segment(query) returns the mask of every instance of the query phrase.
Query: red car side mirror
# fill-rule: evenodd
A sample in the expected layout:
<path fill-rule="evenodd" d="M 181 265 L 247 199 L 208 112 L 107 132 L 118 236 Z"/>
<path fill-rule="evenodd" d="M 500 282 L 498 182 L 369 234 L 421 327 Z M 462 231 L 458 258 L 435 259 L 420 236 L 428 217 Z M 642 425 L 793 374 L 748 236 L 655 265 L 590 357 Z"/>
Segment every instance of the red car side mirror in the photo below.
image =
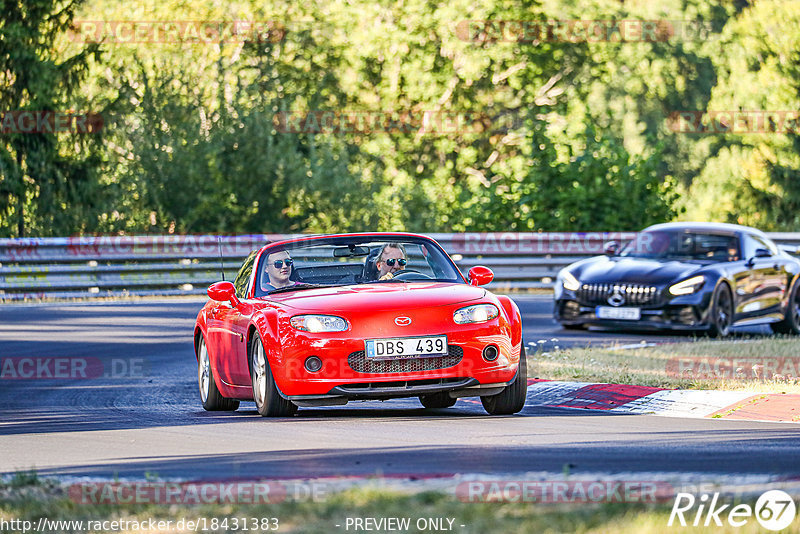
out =
<path fill-rule="evenodd" d="M 493 279 L 493 274 L 492 270 L 487 267 L 478 265 L 471 268 L 468 273 L 470 285 L 475 286 L 479 286 L 484 285 L 490 283 Z"/>
<path fill-rule="evenodd" d="M 221 302 L 231 302 L 233 306 L 237 306 L 241 303 L 237 297 L 236 298 L 234 285 L 228 281 L 221 281 L 213 284 L 208 288 L 207 292 L 210 299 Z"/>

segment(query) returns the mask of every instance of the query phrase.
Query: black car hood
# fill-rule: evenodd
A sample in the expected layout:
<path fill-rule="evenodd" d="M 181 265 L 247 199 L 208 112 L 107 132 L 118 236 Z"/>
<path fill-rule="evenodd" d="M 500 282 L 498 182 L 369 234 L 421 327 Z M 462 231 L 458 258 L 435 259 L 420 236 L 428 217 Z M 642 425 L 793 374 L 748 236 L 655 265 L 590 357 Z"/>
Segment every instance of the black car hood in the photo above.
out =
<path fill-rule="evenodd" d="M 570 268 L 570 272 L 579 279 L 581 283 L 616 283 L 621 282 L 652 285 L 661 285 L 686 278 L 707 266 L 709 262 L 701 261 L 661 261 L 639 258 L 608 257 L 604 256 L 586 260 Z"/>

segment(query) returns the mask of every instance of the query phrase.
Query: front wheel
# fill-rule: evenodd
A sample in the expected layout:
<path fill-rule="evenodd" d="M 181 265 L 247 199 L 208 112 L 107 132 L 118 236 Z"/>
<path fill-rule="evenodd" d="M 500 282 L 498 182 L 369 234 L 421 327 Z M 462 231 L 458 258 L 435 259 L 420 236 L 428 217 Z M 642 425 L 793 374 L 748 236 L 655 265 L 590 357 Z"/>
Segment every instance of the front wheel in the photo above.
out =
<path fill-rule="evenodd" d="M 270 368 L 262 342 L 258 334 L 254 334 L 251 343 L 251 373 L 253 396 L 258 413 L 264 417 L 287 417 L 293 415 L 297 410 L 297 406 L 287 399 L 283 398 L 279 392 Z"/>
<path fill-rule="evenodd" d="M 725 337 L 729 335 L 733 320 L 733 301 L 731 291 L 729 287 L 726 283 L 721 283 L 715 292 L 712 299 L 710 323 L 708 331 L 710 337 Z"/>
<path fill-rule="evenodd" d="M 790 293 L 789 300 L 784 318 L 780 322 L 769 324 L 773 332 L 783 334 L 800 335 L 800 292 L 797 285 L 800 284 L 800 280 L 793 285 Z"/>
<path fill-rule="evenodd" d="M 198 342 L 198 382 L 201 400 L 203 408 L 208 411 L 235 411 L 239 406 L 239 400 L 226 398 L 222 396 L 217 387 L 210 364 L 208 352 L 204 338 L 201 333 Z"/>
<path fill-rule="evenodd" d="M 526 352 L 524 341 L 522 341 L 520 352 L 520 360 L 517 375 L 513 382 L 504 388 L 504 390 L 498 394 L 489 396 L 482 396 L 481 401 L 485 410 L 491 415 L 509 415 L 521 411 L 525 404 L 527 389 L 527 375 Z"/>

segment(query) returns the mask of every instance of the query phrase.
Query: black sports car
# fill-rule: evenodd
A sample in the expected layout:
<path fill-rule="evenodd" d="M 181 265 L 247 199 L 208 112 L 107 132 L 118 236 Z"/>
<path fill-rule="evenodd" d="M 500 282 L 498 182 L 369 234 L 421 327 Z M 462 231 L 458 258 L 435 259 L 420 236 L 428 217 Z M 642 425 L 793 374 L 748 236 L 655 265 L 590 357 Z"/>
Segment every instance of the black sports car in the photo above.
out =
<path fill-rule="evenodd" d="M 726 336 L 733 325 L 769 323 L 774 332 L 800 334 L 800 295 L 798 289 L 799 260 L 780 248 L 761 231 L 744 226 L 708 223 L 668 223 L 648 227 L 622 249 L 616 242 L 606 243 L 606 255 L 582 260 L 567 266 L 558 274 L 555 291 L 555 319 L 567 328 L 578 328 L 588 325 L 696 330 L 706 330 L 711 336 Z"/>

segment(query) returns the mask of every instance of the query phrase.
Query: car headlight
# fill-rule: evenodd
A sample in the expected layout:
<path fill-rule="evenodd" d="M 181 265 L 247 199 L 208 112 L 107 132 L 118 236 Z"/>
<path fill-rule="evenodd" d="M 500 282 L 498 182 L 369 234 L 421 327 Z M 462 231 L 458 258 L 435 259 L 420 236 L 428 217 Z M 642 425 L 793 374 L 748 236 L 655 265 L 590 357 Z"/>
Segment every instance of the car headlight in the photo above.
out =
<path fill-rule="evenodd" d="M 499 312 L 497 307 L 491 304 L 479 304 L 458 309 L 453 314 L 454 321 L 458 324 L 479 323 L 486 322 L 495 318 L 498 316 Z"/>
<path fill-rule="evenodd" d="M 568 271 L 564 269 L 561 273 L 563 287 L 568 290 L 573 291 L 577 291 L 580 287 L 580 283 L 577 278 Z"/>
<path fill-rule="evenodd" d="M 670 294 L 675 295 L 675 296 L 692 294 L 701 288 L 705 282 L 705 277 L 701 275 L 696 276 L 670 286 L 669 290 Z"/>
<path fill-rule="evenodd" d="M 346 331 L 349 325 L 347 321 L 341 317 L 326 315 L 299 315 L 291 318 L 290 321 L 291 326 L 296 329 L 313 333 L 326 332 L 335 332 Z"/>

